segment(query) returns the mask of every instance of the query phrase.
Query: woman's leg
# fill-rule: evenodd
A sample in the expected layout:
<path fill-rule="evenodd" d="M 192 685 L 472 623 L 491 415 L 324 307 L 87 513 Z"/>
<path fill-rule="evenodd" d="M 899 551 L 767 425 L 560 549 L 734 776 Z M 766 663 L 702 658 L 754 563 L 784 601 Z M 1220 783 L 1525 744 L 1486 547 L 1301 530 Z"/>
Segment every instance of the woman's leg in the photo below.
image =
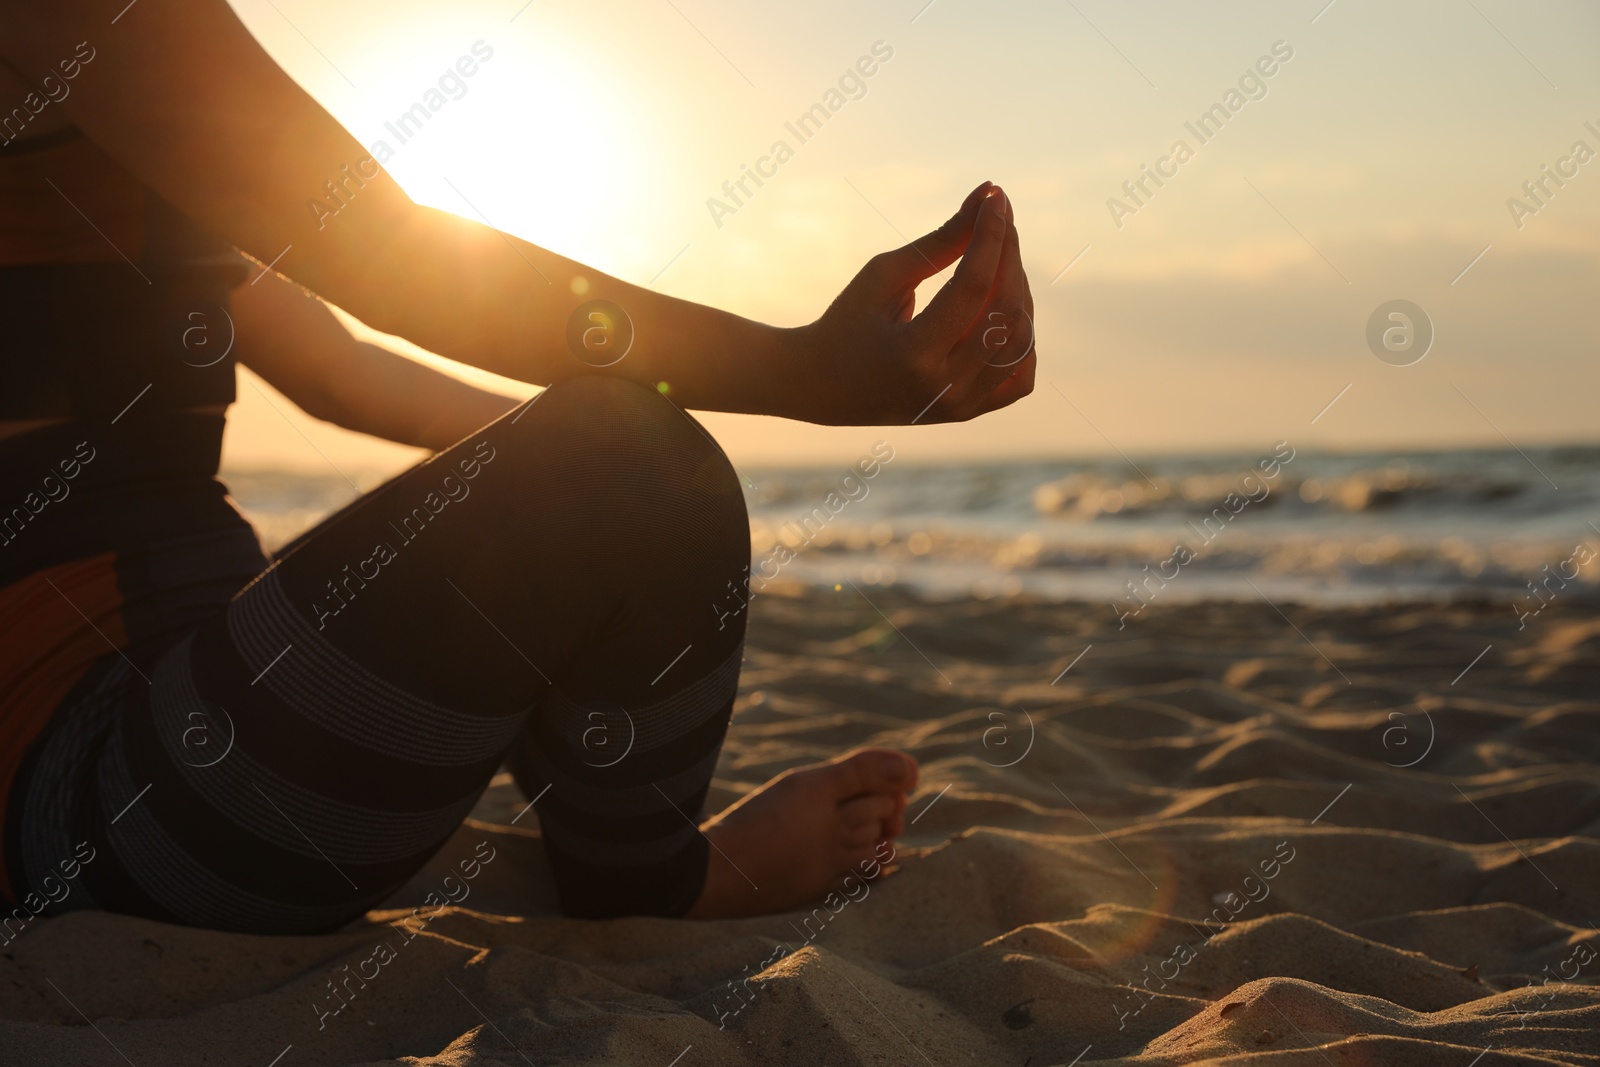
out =
<path fill-rule="evenodd" d="M 508 753 L 534 793 L 565 910 L 580 915 L 683 914 L 701 892 L 709 846 L 695 825 L 735 696 L 745 614 L 726 614 L 730 582 L 742 590 L 749 533 L 737 477 L 708 436 L 664 397 L 612 379 L 589 377 L 562 384 L 341 512 L 300 542 L 209 622 L 147 669 L 151 685 L 114 663 L 101 690 L 116 712 L 80 775 L 41 752 L 29 805 L 61 803 L 61 781 L 75 782 L 63 817 L 30 810 L 30 856 L 70 855 L 79 840 L 96 847 L 75 902 L 194 924 L 263 932 L 319 930 L 344 923 L 403 884 L 451 834 Z"/>

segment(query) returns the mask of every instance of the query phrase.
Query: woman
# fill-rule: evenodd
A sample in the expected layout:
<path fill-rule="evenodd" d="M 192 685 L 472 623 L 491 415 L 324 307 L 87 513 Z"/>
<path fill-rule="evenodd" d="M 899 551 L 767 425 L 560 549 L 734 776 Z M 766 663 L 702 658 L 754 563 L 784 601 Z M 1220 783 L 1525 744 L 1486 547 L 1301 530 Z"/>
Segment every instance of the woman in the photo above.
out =
<path fill-rule="evenodd" d="M 995 324 L 1026 330 L 1031 301 L 1005 196 L 985 182 L 938 231 L 871 261 L 814 324 L 783 330 L 638 288 L 486 227 L 417 205 L 257 45 L 223 0 L 7 4 L 1 13 L 0 136 L 0 293 L 8 342 L 0 359 L 0 890 L 18 917 L 85 906 L 243 932 L 307 932 L 338 927 L 393 892 L 441 846 L 503 763 L 533 802 L 566 914 L 716 917 L 783 911 L 815 897 L 898 833 L 917 766 L 907 755 L 874 748 L 785 774 L 697 827 L 735 695 L 744 627 L 711 609 L 749 566 L 748 526 L 737 478 L 719 448 L 679 406 L 845 424 L 956 421 L 1007 405 L 1031 391 L 1035 357 L 993 361 Z M 317 417 L 438 453 L 325 521 L 269 561 L 214 475 L 236 358 Z M 351 338 L 321 301 L 450 358 L 550 388 L 521 406 Z M 638 338 L 622 360 L 599 369 L 568 345 L 569 322 L 593 299 L 620 307 Z M 914 286 L 959 259 L 952 280 L 915 316 Z M 346 192 L 336 216 L 306 210 L 332 179 Z"/>

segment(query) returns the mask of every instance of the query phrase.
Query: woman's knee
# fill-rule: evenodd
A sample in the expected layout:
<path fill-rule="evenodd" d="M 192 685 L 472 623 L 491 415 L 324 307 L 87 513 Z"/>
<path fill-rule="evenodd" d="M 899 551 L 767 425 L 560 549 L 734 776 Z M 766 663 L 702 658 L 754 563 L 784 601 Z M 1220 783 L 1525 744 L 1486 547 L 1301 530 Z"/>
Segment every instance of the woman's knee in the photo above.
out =
<path fill-rule="evenodd" d="M 680 407 L 658 391 L 618 377 L 590 374 L 558 382 L 544 390 L 525 410 L 531 422 L 526 433 L 537 434 L 539 426 L 560 434 L 565 440 L 592 448 L 616 450 L 632 443 L 666 446 L 669 455 L 711 453 L 726 463 L 726 458 L 712 437 Z M 736 482 L 730 465 L 726 472 Z M 655 447 L 643 451 L 654 455 Z"/>
<path fill-rule="evenodd" d="M 748 560 L 748 520 L 739 478 L 723 451 L 698 422 L 661 393 L 623 379 L 595 374 L 562 381 L 545 390 L 515 421 L 503 420 L 505 446 L 567 498 L 586 503 L 594 518 L 612 526 L 633 526 L 656 537 L 671 536 L 670 525 L 683 527 L 683 533 L 733 540 Z"/>

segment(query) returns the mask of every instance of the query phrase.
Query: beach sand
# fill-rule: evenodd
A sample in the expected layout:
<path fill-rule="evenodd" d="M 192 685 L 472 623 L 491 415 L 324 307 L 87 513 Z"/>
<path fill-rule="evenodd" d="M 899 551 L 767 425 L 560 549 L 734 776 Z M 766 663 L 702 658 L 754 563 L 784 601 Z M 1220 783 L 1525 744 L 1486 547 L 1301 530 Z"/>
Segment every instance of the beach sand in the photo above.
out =
<path fill-rule="evenodd" d="M 924 766 L 894 872 L 819 911 L 709 924 L 645 919 L 588 924 L 558 917 L 532 813 L 511 824 L 526 803 L 503 774 L 446 848 L 386 909 L 332 936 L 271 938 L 223 934 L 86 911 L 39 924 L 0 957 L 0 1063 L 33 1065 L 606 1064 L 648 1065 L 895 1064 L 1066 1065 L 1076 1063 L 1323 1065 L 1600 1064 L 1600 617 L 1557 600 L 1520 633 L 1506 604 L 1331 609 L 1262 603 L 1152 606 L 1121 630 L 1108 606 L 1011 600 L 923 603 L 895 591 L 846 589 L 757 598 L 738 708 L 707 809 L 715 810 L 782 769 L 867 743 L 906 747 Z M 409 939 L 390 924 L 444 885 L 469 894 Z M 344 1001 L 329 1000 L 329 980 L 348 981 Z"/>

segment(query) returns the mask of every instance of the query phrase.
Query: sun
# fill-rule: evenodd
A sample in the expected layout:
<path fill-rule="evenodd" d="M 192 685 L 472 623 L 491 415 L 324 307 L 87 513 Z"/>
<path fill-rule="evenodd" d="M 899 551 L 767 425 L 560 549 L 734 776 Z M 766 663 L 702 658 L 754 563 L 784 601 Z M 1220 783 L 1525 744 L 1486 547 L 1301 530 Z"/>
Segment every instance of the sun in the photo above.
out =
<path fill-rule="evenodd" d="M 612 273 L 625 273 L 636 258 L 646 262 L 658 254 L 647 211 L 649 165 L 668 154 L 648 116 L 648 100 L 614 70 L 555 34 L 527 32 L 472 36 L 469 29 L 450 34 L 430 25 L 426 34 L 410 33 L 373 43 L 387 52 L 380 77 L 364 77 L 360 105 L 344 117 L 352 131 L 415 201 L 478 221 Z"/>

